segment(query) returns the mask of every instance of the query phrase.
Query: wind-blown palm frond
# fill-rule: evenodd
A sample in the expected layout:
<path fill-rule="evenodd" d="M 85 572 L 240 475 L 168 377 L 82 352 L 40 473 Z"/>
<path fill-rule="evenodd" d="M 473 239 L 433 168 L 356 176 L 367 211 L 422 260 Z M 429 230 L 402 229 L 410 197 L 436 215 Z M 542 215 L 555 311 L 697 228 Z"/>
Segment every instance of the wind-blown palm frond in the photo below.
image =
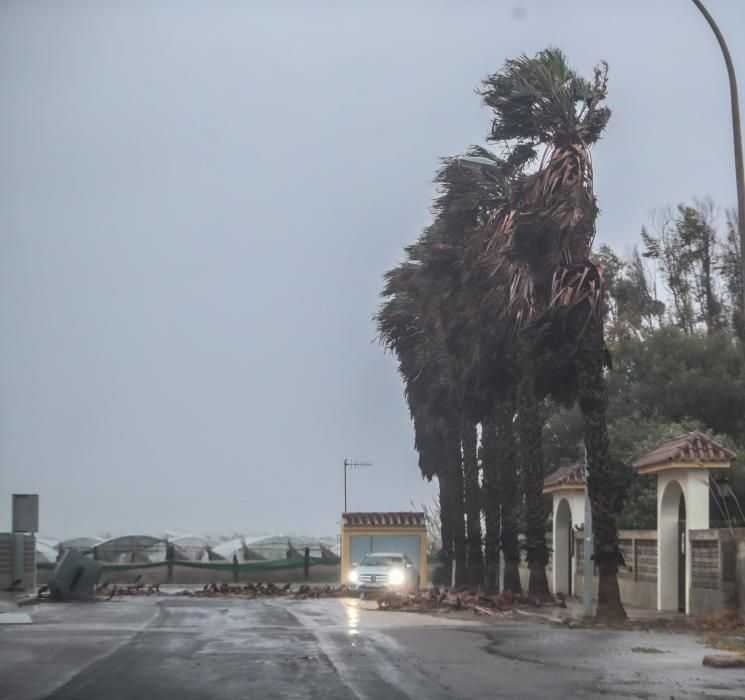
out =
<path fill-rule="evenodd" d="M 550 47 L 531 58 L 524 55 L 506 62 L 502 70 L 486 78 L 481 92 L 485 103 L 494 110 L 490 141 L 518 141 L 520 146 L 544 144 L 563 146 L 579 141 L 588 147 L 598 139 L 610 116 L 610 111 L 598 104 L 605 98 L 607 83 L 607 63 L 597 68 L 592 82 L 586 80 L 570 69 L 563 52 Z"/>
<path fill-rule="evenodd" d="M 516 150 L 545 147 L 539 167 L 535 172 L 522 174 L 517 180 L 508 208 L 493 213 L 493 237 L 498 240 L 497 262 L 505 267 L 510 278 L 510 302 L 513 321 L 517 327 L 532 320 L 549 302 L 553 273 L 561 265 L 571 265 L 587 258 L 595 233 L 594 223 L 598 212 L 593 192 L 592 164 L 588 147 L 598 139 L 610 116 L 610 111 L 599 104 L 605 99 L 607 84 L 607 65 L 597 68 L 593 81 L 587 81 L 570 69 L 563 54 L 555 49 L 546 49 L 533 58 L 523 56 L 507 62 L 503 70 L 488 77 L 483 83 L 481 94 L 485 103 L 495 111 L 490 140 L 517 140 Z"/>

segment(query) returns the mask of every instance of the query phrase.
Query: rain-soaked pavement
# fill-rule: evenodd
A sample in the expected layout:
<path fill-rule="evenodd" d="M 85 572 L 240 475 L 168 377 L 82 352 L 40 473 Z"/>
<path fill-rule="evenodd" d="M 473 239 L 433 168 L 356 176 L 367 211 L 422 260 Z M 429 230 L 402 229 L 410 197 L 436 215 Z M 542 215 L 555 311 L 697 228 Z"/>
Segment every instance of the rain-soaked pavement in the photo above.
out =
<path fill-rule="evenodd" d="M 373 700 L 479 698 L 739 698 L 745 697 L 745 670 L 713 670 L 700 666 L 707 649 L 687 635 L 554 628 L 534 621 L 509 622 L 455 615 L 433 615 L 377 611 L 373 603 L 352 599 L 301 600 L 255 600 L 155 597 L 86 604 L 49 604 L 27 607 L 34 624 L 0 626 L 0 697 L 6 700 L 40 698 L 125 700 L 278 698 L 361 699 Z M 641 654 L 634 646 L 663 653 Z"/>

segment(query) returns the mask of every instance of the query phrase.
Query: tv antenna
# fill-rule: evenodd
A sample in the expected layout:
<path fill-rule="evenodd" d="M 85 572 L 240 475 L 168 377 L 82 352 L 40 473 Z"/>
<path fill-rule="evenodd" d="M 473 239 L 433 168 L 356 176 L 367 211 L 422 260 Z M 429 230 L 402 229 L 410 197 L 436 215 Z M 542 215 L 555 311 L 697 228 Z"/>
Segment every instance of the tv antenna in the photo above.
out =
<path fill-rule="evenodd" d="M 372 466 L 372 462 L 344 459 L 344 512 L 347 513 L 347 469 L 354 469 L 367 468 Z"/>

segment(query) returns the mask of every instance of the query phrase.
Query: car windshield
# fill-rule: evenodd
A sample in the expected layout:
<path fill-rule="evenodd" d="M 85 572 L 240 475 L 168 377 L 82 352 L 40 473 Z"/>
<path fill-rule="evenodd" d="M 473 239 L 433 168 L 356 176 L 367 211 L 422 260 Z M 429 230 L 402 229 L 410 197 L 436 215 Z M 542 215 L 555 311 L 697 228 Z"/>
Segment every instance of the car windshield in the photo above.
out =
<path fill-rule="evenodd" d="M 389 566 L 396 565 L 401 566 L 403 562 L 401 557 L 377 555 L 368 555 L 362 560 L 361 564 L 365 566 L 371 566 L 375 567 L 380 566 Z"/>

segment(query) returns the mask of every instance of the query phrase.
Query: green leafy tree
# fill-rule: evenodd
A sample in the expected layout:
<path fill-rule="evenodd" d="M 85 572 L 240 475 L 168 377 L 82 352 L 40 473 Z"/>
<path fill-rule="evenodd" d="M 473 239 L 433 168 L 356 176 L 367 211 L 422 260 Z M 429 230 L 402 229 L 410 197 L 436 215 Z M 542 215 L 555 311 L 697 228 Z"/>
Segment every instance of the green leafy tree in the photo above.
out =
<path fill-rule="evenodd" d="M 734 249 L 723 251 L 715 225 L 717 214 L 712 200 L 706 199 L 691 206 L 679 204 L 675 213 L 668 211 L 658 215 L 656 225 L 658 233 L 656 237 L 643 228 L 641 234 L 645 249 L 644 256 L 659 263 L 664 283 L 672 302 L 670 306 L 672 321 L 688 334 L 702 328 L 711 333 L 725 327 L 724 301 L 721 289 L 720 272 L 733 262 L 732 255 L 737 253 Z"/>
<path fill-rule="evenodd" d="M 619 527 L 626 529 L 647 529 L 656 527 L 655 483 L 652 479 L 638 475 L 630 466 L 635 459 L 664 441 L 692 430 L 706 432 L 741 455 L 745 454 L 738 446 L 745 444 L 745 427 L 742 417 L 745 411 L 745 358 L 739 345 L 726 332 L 686 334 L 674 324 L 638 336 L 627 337 L 611 346 L 614 362 L 609 378 L 608 426 L 610 439 L 609 458 Z M 581 453 L 581 419 L 578 409 L 552 405 L 546 425 L 546 451 L 550 469 L 554 469 L 565 459 L 579 460 Z M 713 495 L 711 505 L 712 523 L 745 523 L 740 511 L 745 500 L 745 466 L 739 458 L 727 473 L 716 475 L 717 479 L 724 480 L 723 490 L 728 494 L 724 503 Z"/>
<path fill-rule="evenodd" d="M 646 332 L 662 325 L 665 311 L 665 304 L 657 298 L 655 280 L 647 269 L 641 256 L 635 246 L 629 260 L 622 259 L 607 245 L 603 245 L 593 254 L 593 260 L 602 271 L 606 292 L 606 336 L 612 342 L 631 336 L 639 337 Z"/>
<path fill-rule="evenodd" d="M 671 422 L 678 422 L 688 419 L 697 420 L 714 432 L 731 436 L 737 442 L 745 442 L 745 358 L 740 348 L 725 331 L 708 334 L 689 334 L 674 326 L 667 326 L 650 333 L 645 338 L 624 340 L 614 347 L 614 370 L 610 376 L 611 393 L 618 394 L 611 409 L 611 416 L 636 412 L 643 421 L 658 415 Z"/>

